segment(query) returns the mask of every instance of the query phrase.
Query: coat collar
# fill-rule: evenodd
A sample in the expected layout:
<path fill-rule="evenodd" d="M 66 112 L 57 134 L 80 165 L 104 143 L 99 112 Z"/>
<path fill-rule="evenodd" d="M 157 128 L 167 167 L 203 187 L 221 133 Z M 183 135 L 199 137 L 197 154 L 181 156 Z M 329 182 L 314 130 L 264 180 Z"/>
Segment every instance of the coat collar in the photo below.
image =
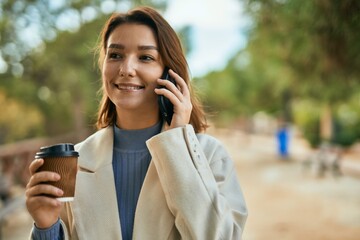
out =
<path fill-rule="evenodd" d="M 108 240 L 117 239 L 121 240 L 120 221 L 118 214 L 118 209 L 114 179 L 112 164 L 113 148 L 113 127 L 107 127 L 97 132 L 75 147 L 79 154 L 78 164 L 79 168 L 76 179 L 75 198 L 72 203 L 73 215 L 74 215 L 76 231 L 80 239 L 101 239 Z"/>
<path fill-rule="evenodd" d="M 112 163 L 113 151 L 113 143 L 114 135 L 112 126 L 109 126 L 98 131 L 92 135 L 84 141 L 80 143 L 75 146 L 76 150 L 79 151 L 80 155 L 78 164 L 80 168 L 86 171 L 95 172 L 100 168 L 104 166 Z"/>

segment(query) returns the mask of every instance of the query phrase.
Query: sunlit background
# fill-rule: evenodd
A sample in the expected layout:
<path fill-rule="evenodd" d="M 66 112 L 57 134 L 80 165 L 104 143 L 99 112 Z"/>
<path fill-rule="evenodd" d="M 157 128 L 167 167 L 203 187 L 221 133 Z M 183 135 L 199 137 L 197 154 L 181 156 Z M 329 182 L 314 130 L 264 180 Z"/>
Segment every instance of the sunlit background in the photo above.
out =
<path fill-rule="evenodd" d="M 359 239 L 360 233 L 360 45 L 360 2 L 356 0 L 221 0 L 127 0 L 122 1 L 104 0 L 1 0 L 0 5 L 0 227 L 0 239 L 23 239 L 28 236 L 32 222 L 24 207 L 24 188 L 28 179 L 27 166 L 40 146 L 60 142 L 79 142 L 93 132 L 99 98 L 100 75 L 96 65 L 95 48 L 101 28 L 110 14 L 116 11 L 126 11 L 137 5 L 152 5 L 169 21 L 181 38 L 188 61 L 193 83 L 205 104 L 211 126 L 209 132 L 223 142 L 233 158 L 249 209 L 249 216 L 244 232 L 244 239 L 305 239 L 346 240 Z"/>

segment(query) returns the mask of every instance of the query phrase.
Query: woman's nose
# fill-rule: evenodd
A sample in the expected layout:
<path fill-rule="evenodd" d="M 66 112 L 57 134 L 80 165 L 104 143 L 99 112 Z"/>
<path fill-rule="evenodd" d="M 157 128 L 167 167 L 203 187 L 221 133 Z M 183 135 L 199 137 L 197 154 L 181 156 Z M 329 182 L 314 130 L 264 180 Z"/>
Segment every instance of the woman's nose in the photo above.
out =
<path fill-rule="evenodd" d="M 131 77 L 135 76 L 136 70 L 136 64 L 133 59 L 129 58 L 128 58 L 124 60 L 120 66 L 119 73 L 120 76 L 123 77 Z"/>

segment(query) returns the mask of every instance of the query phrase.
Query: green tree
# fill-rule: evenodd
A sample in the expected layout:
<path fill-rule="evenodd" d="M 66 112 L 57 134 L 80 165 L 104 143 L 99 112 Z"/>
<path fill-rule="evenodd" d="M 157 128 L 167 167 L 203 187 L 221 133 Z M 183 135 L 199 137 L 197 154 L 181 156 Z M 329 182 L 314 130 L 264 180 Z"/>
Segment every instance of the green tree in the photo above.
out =
<path fill-rule="evenodd" d="M 37 47 L 41 44 L 55 39 L 60 32 L 65 31 L 77 32 L 83 24 L 98 18 L 118 9 L 127 9 L 134 6 L 141 5 L 148 5 L 156 7 L 158 9 L 165 9 L 167 5 L 167 0 L 161 0 L 156 1 L 148 0 L 128 0 L 120 1 L 110 0 L 106 1 L 96 0 L 66 0 L 62 1 L 42 0 L 4 0 L 0 2 L 0 74 L 8 71 L 17 76 L 22 75 L 23 67 L 22 60 Z"/>
<path fill-rule="evenodd" d="M 87 127 L 92 129 L 95 120 L 99 97 L 97 93 L 100 87 L 100 76 L 94 51 L 100 30 L 111 12 L 104 11 L 103 1 L 64 1 L 64 4 L 57 6 L 50 5 L 56 1 L 45 0 L 47 1 L 4 1 L 0 2 L 1 9 L 0 14 L 0 77 L 0 98 L 4 99 L 0 104 L 0 109 L 5 109 L 8 113 L 13 107 L 18 113 L 23 109 L 28 109 L 22 114 L 0 115 L 0 143 L 15 141 L 24 138 L 47 135 L 52 136 L 82 129 Z M 118 3 L 114 1 L 105 1 L 109 4 L 125 4 L 126 9 L 140 4 L 151 5 L 162 11 L 166 8 L 166 1 L 122 1 Z M 181 37 L 187 45 L 185 49 L 190 50 L 189 35 L 192 27 L 188 26 L 178 31 Z M 39 41 L 35 44 L 24 40 L 28 33 L 28 28 L 32 29 L 32 23 L 41 29 L 32 33 Z M 70 26 L 64 27 L 58 21 L 70 13 Z M 16 127 L 22 123 L 22 128 Z M 115 9 L 111 5 L 108 9 Z M 24 20 L 28 24 L 22 25 Z M 18 129 L 14 131 L 9 129 Z"/>
<path fill-rule="evenodd" d="M 40 111 L 46 120 L 43 126 L 45 131 L 49 135 L 54 135 L 68 132 L 74 129 L 79 130 L 88 126 L 89 120 L 84 117 L 96 114 L 97 98 L 96 93 L 99 88 L 99 81 L 100 77 L 95 64 L 95 60 L 93 52 L 97 39 L 97 34 L 100 30 L 105 20 L 104 17 L 83 25 L 80 31 L 75 33 L 67 32 L 61 32 L 55 40 L 42 45 L 40 49 L 37 49 L 23 59 L 22 63 L 24 67 L 24 71 L 21 77 L 15 77 L 10 74 L 3 80 L 2 84 L 10 98 L 15 99 L 21 104 L 33 103 Z"/>
<path fill-rule="evenodd" d="M 31 137 L 40 133 L 45 133 L 41 127 L 45 121 L 42 114 L 35 105 L 31 104 L 22 104 L 15 100 L 7 97 L 3 91 L 0 91 L 0 104 L 1 108 L 0 121 L 0 142 L 8 142 L 14 139 L 19 139 L 24 138 Z M 9 122 L 14 123 L 9 125 Z"/>
<path fill-rule="evenodd" d="M 325 106 L 332 106 L 340 102 L 348 100 L 359 88 L 360 64 L 360 32 L 356 30 L 360 28 L 360 2 L 353 0 L 342 1 L 332 0 L 303 1 L 297 0 L 288 0 L 284 1 L 274 0 L 249 0 L 248 4 L 250 13 L 256 22 L 249 40 L 249 49 L 255 65 L 272 68 L 275 74 L 266 76 L 275 84 L 284 90 L 288 90 L 293 93 L 295 97 L 305 97 L 320 102 Z"/>
<path fill-rule="evenodd" d="M 335 0 L 316 0 L 312 1 L 292 0 L 245 0 L 247 11 L 253 21 L 248 34 L 248 43 L 245 49 L 241 50 L 228 64 L 223 72 L 212 73 L 204 77 L 203 81 L 196 81 L 207 90 L 206 103 L 217 110 L 228 111 L 235 110 L 234 118 L 237 114 L 248 115 L 259 110 L 264 110 L 277 116 L 279 113 L 289 121 L 294 117 L 295 123 L 300 125 L 315 145 L 319 143 L 319 133 L 324 126 L 335 127 L 335 133 L 331 136 L 327 128 L 328 135 L 322 135 L 329 140 L 342 136 L 351 136 L 352 141 L 357 138 L 352 134 L 345 134 L 345 119 L 339 117 L 340 107 L 344 105 L 354 106 L 347 103 L 357 96 L 360 80 L 360 22 L 360 2 L 356 0 L 339 1 Z"/>

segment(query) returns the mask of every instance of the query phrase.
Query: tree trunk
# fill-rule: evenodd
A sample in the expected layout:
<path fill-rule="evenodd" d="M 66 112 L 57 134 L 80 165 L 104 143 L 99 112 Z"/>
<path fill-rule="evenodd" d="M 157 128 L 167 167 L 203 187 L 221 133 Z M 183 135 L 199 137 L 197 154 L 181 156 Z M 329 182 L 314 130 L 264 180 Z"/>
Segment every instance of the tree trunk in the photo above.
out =
<path fill-rule="evenodd" d="M 329 104 L 325 104 L 322 110 L 322 112 L 320 118 L 320 136 L 322 141 L 328 142 L 332 139 L 333 133 L 332 113 L 331 107 Z"/>

